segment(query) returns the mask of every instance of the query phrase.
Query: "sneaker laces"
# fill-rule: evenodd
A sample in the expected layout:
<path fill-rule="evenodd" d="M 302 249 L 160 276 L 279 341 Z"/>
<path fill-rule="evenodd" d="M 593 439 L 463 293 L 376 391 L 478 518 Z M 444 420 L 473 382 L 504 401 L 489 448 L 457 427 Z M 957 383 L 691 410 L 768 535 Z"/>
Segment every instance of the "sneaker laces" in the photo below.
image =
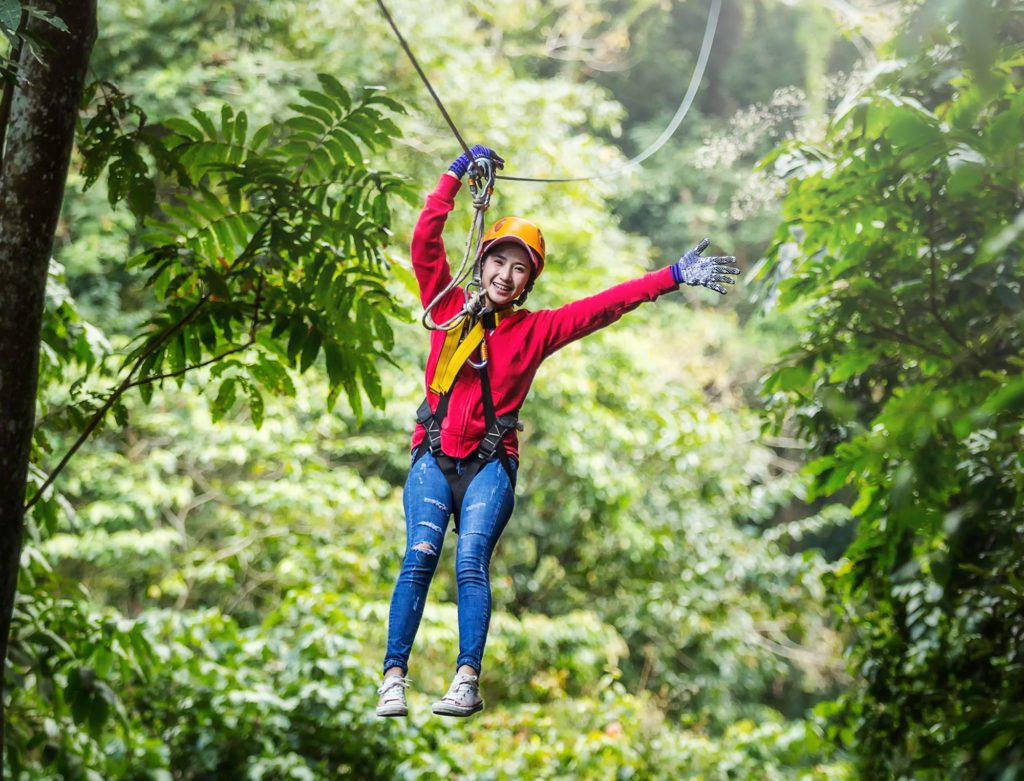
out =
<path fill-rule="evenodd" d="M 386 676 L 376 692 L 380 695 L 384 695 L 396 686 L 400 686 L 403 688 L 409 688 L 410 684 L 408 677 L 396 676 Z"/>
<path fill-rule="evenodd" d="M 463 674 L 458 674 L 453 680 L 449 690 L 445 697 L 453 699 L 457 698 L 463 688 L 470 689 L 474 688 L 478 681 L 478 676 Z"/>

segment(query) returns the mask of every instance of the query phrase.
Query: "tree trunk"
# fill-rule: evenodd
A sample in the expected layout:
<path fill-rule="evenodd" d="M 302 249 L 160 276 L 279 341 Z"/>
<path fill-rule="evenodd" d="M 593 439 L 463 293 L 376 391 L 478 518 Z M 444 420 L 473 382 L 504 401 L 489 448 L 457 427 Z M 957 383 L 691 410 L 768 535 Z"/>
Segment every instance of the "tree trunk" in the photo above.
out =
<path fill-rule="evenodd" d="M 61 207 L 75 129 L 90 54 L 96 35 L 96 0 L 53 0 L 33 4 L 61 18 L 70 30 L 66 33 L 34 17 L 29 22 L 27 31 L 42 43 L 40 63 L 26 45 L 20 55 L 18 86 L 14 89 L 0 166 L 0 705 L 3 701 L 3 681 L 23 536 L 26 481 L 34 419 L 45 286 L 53 241 Z M 0 706 L 0 757 L 2 761 L 4 716 Z M 0 760 L 0 781 L 3 777 L 3 764 Z"/>

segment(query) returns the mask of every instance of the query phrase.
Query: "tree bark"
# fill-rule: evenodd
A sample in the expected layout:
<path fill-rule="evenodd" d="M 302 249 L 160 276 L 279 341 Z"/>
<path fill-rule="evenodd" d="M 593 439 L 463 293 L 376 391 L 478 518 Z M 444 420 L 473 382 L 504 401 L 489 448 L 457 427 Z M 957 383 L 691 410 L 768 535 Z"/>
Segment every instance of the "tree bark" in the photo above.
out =
<path fill-rule="evenodd" d="M 38 0 L 32 4 L 63 19 L 70 32 L 65 33 L 34 17 L 28 23 L 28 32 L 41 42 L 41 62 L 24 46 L 19 63 L 20 80 L 13 93 L 6 132 L 6 144 L 0 164 L 0 705 L 3 701 L 3 683 L 22 546 L 26 484 L 36 399 L 42 319 L 47 272 L 64 192 L 78 112 L 92 47 L 97 34 L 96 0 Z M 0 781 L 3 777 L 4 715 L 0 706 Z"/>

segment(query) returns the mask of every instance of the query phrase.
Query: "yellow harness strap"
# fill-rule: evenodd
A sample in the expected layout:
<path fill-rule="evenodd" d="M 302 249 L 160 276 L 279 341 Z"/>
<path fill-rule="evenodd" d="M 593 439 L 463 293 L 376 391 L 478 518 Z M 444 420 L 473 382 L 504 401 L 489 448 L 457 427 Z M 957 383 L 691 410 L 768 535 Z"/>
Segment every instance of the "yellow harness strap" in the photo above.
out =
<path fill-rule="evenodd" d="M 461 342 L 459 341 L 466 324 L 447 332 L 438 360 L 429 389 L 439 394 L 447 393 L 451 387 L 459 371 L 468 358 L 481 343 L 484 335 L 484 329 L 481 321 L 477 322 Z M 499 324 L 503 313 L 495 313 L 495 328 Z"/>

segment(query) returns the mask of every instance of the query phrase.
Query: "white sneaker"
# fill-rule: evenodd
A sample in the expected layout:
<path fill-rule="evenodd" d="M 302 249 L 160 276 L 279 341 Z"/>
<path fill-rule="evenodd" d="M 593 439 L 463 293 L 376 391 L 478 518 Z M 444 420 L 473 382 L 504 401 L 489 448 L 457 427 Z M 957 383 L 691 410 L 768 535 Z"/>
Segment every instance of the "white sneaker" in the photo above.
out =
<path fill-rule="evenodd" d="M 406 677 L 394 675 L 385 677 L 377 691 L 379 698 L 376 710 L 376 715 L 382 717 L 406 716 L 408 712 L 405 695 L 405 689 L 410 685 Z"/>
<path fill-rule="evenodd" d="M 483 709 L 484 705 L 479 693 L 478 676 L 469 674 L 456 674 L 447 693 L 438 701 L 433 704 L 432 709 L 433 714 L 462 717 L 466 717 Z"/>

